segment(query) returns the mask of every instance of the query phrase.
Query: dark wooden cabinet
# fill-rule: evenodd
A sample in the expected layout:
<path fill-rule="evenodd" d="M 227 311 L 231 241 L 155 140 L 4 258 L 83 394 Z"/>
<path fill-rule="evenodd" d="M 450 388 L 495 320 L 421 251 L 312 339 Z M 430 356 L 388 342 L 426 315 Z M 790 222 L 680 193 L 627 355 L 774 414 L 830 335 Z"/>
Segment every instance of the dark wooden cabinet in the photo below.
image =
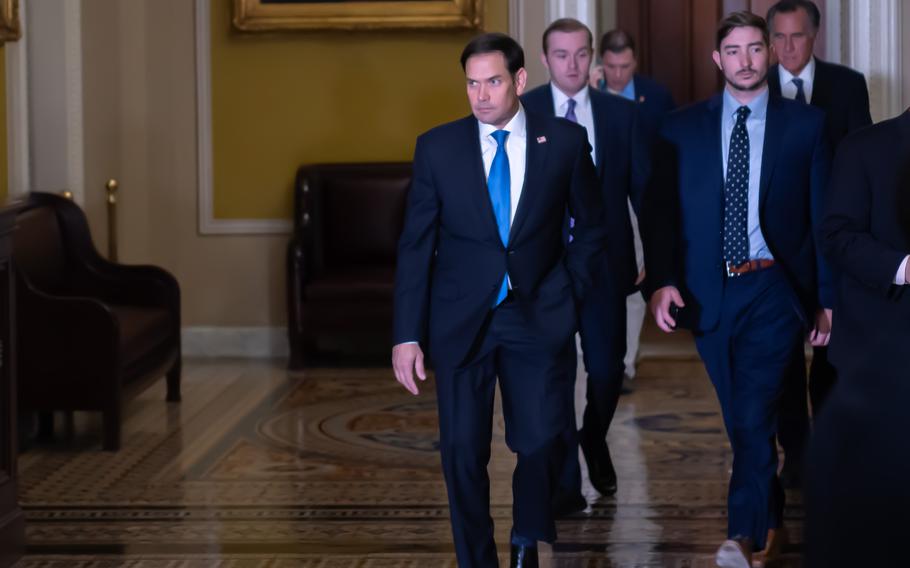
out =
<path fill-rule="evenodd" d="M 0 209 L 0 568 L 11 566 L 19 559 L 24 548 L 24 517 L 18 504 L 17 469 L 16 462 L 18 449 L 16 375 L 15 370 L 14 281 L 11 263 L 11 232 L 15 229 L 15 208 Z"/>

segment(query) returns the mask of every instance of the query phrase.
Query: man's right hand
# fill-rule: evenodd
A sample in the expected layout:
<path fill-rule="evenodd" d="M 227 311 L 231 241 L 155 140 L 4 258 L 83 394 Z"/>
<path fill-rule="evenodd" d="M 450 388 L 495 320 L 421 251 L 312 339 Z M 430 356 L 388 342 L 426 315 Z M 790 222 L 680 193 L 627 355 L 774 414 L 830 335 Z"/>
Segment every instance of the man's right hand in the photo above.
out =
<path fill-rule="evenodd" d="M 422 381 L 426 381 L 426 373 L 424 365 L 424 355 L 420 347 L 417 343 L 404 343 L 393 346 L 392 359 L 393 368 L 397 381 L 403 385 L 408 391 L 415 395 L 419 394 L 418 387 L 414 379 L 415 371 L 418 378 Z"/>
<path fill-rule="evenodd" d="M 604 80 L 605 74 L 603 66 L 598 65 L 592 68 L 589 75 L 589 84 L 591 88 L 598 89 L 600 81 Z"/>
<path fill-rule="evenodd" d="M 677 324 L 670 312 L 671 303 L 681 308 L 685 306 L 680 293 L 676 287 L 670 286 L 665 286 L 654 292 L 649 303 L 650 310 L 659 328 L 668 333 L 672 333 Z"/>

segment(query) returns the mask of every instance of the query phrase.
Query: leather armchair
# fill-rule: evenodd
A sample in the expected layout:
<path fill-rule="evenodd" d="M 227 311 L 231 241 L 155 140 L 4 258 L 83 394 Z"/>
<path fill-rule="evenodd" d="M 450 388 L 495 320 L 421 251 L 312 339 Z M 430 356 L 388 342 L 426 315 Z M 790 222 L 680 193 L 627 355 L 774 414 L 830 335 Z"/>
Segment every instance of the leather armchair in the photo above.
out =
<path fill-rule="evenodd" d="M 347 339 L 369 337 L 391 342 L 393 288 L 398 239 L 403 228 L 406 194 L 410 183 L 412 167 L 410 162 L 395 163 L 346 163 L 302 166 L 298 171 L 295 186 L 294 233 L 287 250 L 287 290 L 290 355 L 289 368 L 300 369 L 307 359 L 318 351 L 320 338 Z"/>
<path fill-rule="evenodd" d="M 22 410 L 49 413 L 55 411 L 99 411 L 103 414 L 104 450 L 119 450 L 123 402 L 166 373 L 168 401 L 179 401 L 181 372 L 180 293 L 178 283 L 168 272 L 153 266 L 127 266 L 106 261 L 95 250 L 84 214 L 74 202 L 53 194 L 32 192 L 17 216 L 17 229 L 13 237 L 13 260 L 17 269 L 17 311 L 19 386 L 19 399 Z"/>

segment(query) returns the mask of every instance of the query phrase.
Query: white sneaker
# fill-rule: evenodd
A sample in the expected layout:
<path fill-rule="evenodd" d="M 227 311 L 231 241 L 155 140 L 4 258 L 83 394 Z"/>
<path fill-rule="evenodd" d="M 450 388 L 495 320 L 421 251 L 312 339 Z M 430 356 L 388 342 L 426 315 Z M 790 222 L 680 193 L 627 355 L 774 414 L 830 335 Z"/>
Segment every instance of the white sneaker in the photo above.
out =
<path fill-rule="evenodd" d="M 726 540 L 719 548 L 716 554 L 716 566 L 723 568 L 751 568 L 750 563 L 744 555 L 738 543 L 733 540 Z"/>

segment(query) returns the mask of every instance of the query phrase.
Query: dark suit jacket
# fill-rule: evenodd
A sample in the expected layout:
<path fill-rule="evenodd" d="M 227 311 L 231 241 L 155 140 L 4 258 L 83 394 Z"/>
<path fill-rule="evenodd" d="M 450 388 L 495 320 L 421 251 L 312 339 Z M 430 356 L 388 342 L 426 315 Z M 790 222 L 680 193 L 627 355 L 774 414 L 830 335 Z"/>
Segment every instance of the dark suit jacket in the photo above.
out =
<path fill-rule="evenodd" d="M 845 66 L 829 63 L 816 58 L 816 67 L 810 104 L 824 111 L 826 116 L 825 121 L 830 148 L 833 152 L 847 133 L 872 124 L 868 91 L 864 76 L 860 73 Z M 778 63 L 769 68 L 768 82 L 772 95 L 780 96 L 781 90 Z"/>
<path fill-rule="evenodd" d="M 591 285 L 593 269 L 600 261 L 604 245 L 602 206 L 585 130 L 579 125 L 526 111 L 527 137 L 526 176 L 506 248 L 500 240 L 485 180 L 477 119 L 470 116 L 435 128 L 417 138 L 413 176 L 408 198 L 405 225 L 399 243 L 394 312 L 394 343 L 428 339 L 430 355 L 438 366 L 455 367 L 463 362 L 489 312 L 507 270 L 515 298 L 535 335 L 541 339 L 540 349 L 561 349 L 577 329 L 575 303 Z M 566 246 L 562 235 L 566 209 L 576 218 L 575 239 Z"/>
<path fill-rule="evenodd" d="M 892 285 L 901 260 L 910 252 L 910 110 L 896 118 L 856 132 L 846 137 L 837 153 L 824 219 L 820 233 L 824 251 L 838 274 L 838 294 L 830 346 L 830 359 L 840 371 L 865 370 L 867 375 L 882 366 L 905 368 L 906 355 L 910 346 L 910 287 Z"/>
<path fill-rule="evenodd" d="M 635 104 L 625 99 L 589 89 L 595 132 L 596 164 L 605 211 L 604 216 L 607 235 L 607 246 L 606 265 L 603 269 L 623 295 L 633 291 L 638 272 L 635 256 L 633 236 L 627 202 L 630 199 L 634 210 L 638 213 L 649 172 L 649 154 L 646 140 L 639 124 Z M 554 104 L 551 87 L 549 82 L 528 92 L 521 99 L 527 110 L 540 114 L 554 115 Z"/>
<path fill-rule="evenodd" d="M 717 96 L 671 114 L 665 122 L 657 145 L 653 176 L 646 193 L 642 223 L 642 234 L 648 278 L 648 293 L 667 285 L 675 285 L 687 303 L 681 325 L 698 330 L 712 330 L 719 320 L 724 281 L 722 250 L 724 191 L 721 127 L 722 95 Z M 817 307 L 832 307 L 833 293 L 827 266 L 817 253 L 813 227 L 819 223 L 830 166 L 830 156 L 823 132 L 823 113 L 806 105 L 771 96 L 768 105 L 759 192 L 759 216 L 763 235 L 773 256 L 783 267 L 802 305 L 807 323 L 812 321 Z"/>
<path fill-rule="evenodd" d="M 635 94 L 642 126 L 650 142 L 654 142 L 664 118 L 676 107 L 671 94 L 663 85 L 647 77 L 636 74 L 633 79 Z"/>

